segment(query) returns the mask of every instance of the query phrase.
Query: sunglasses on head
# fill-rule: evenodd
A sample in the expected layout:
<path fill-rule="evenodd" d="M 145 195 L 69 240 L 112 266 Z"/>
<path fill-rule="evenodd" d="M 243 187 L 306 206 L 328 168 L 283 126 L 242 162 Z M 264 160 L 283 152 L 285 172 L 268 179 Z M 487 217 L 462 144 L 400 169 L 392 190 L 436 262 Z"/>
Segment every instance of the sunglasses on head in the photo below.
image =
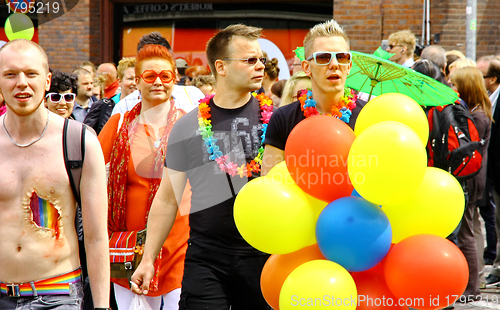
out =
<path fill-rule="evenodd" d="M 268 60 L 264 57 L 250 57 L 248 58 L 223 58 L 223 60 L 239 60 L 247 62 L 250 65 L 254 65 L 259 61 L 263 64 L 265 65 L 267 61 Z"/>
<path fill-rule="evenodd" d="M 351 62 L 351 53 L 349 52 L 328 52 L 324 51 L 326 52 L 315 52 L 305 60 L 311 61 L 310 60 L 314 59 L 315 63 L 319 65 L 326 65 L 330 64 L 331 61 L 334 56 L 336 58 L 336 62 L 340 65 L 349 65 Z"/>
<path fill-rule="evenodd" d="M 164 70 L 159 73 L 157 73 L 153 70 L 146 70 L 138 77 L 141 77 L 146 83 L 150 83 L 151 84 L 155 82 L 158 77 L 159 77 L 163 84 L 164 83 L 170 83 L 175 77 L 174 73 L 170 70 Z"/>
<path fill-rule="evenodd" d="M 53 93 L 48 93 L 46 96 L 50 101 L 54 103 L 59 103 L 64 97 L 64 101 L 70 103 L 74 102 L 75 100 L 76 95 L 73 93 L 69 93 L 63 94 L 57 93 L 51 92 Z"/>

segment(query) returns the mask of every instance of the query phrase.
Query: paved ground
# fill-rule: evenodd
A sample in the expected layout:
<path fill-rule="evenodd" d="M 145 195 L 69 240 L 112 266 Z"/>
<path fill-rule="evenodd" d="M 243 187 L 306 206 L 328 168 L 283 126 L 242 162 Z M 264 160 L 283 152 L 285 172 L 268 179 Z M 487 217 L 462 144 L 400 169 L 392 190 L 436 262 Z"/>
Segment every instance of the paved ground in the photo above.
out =
<path fill-rule="evenodd" d="M 490 309 L 500 309 L 500 286 L 495 288 L 481 289 L 482 295 L 482 300 L 476 302 L 465 304 L 455 303 L 455 310 L 467 310 Z M 486 240 L 484 225 L 484 220 L 480 217 L 481 226 L 483 227 L 482 232 L 483 232 L 484 240 Z M 492 267 L 487 265 L 485 268 L 485 273 L 486 277 L 490 272 Z"/>
<path fill-rule="evenodd" d="M 455 306 L 455 310 L 467 310 L 490 309 L 500 309 L 500 287 L 495 289 L 486 289 L 482 290 L 482 296 L 484 300 L 466 304 L 456 303 Z"/>
<path fill-rule="evenodd" d="M 481 289 L 482 295 L 482 300 L 475 302 L 466 304 L 458 303 L 458 301 L 455 305 L 455 310 L 467 310 L 490 309 L 500 309 L 500 287 L 495 288 Z M 485 274 L 488 275 L 490 271 L 492 266 L 485 266 Z"/>

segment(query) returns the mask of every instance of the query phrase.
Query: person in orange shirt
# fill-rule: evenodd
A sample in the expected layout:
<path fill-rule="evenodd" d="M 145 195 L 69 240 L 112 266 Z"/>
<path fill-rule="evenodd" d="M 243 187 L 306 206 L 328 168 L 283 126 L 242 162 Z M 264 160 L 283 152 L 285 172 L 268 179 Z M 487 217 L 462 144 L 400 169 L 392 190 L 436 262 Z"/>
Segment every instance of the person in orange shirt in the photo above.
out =
<path fill-rule="evenodd" d="M 133 231 L 145 229 L 151 204 L 161 181 L 164 161 L 170 131 L 174 124 L 186 112 L 176 108 L 174 99 L 171 95 L 175 80 L 175 63 L 167 48 L 157 45 L 146 45 L 138 52 L 135 70 L 137 86 L 141 93 L 142 101 L 131 110 L 123 115 L 117 114 L 111 117 L 102 130 L 99 137 L 106 162 L 109 166 L 108 189 L 109 210 L 108 215 L 108 232 Z M 184 260 L 189 232 L 188 216 L 181 216 L 178 211 L 172 231 L 164 243 L 156 264 L 155 276 L 151 286 L 157 289 L 150 290 L 146 298 L 153 310 L 160 309 L 162 297 L 164 301 L 164 309 L 177 309 L 184 266 Z M 131 291 L 128 279 L 113 279 L 116 300 L 119 310 L 128 310 L 135 293 Z M 155 234 L 151 230 L 147 234 Z"/>

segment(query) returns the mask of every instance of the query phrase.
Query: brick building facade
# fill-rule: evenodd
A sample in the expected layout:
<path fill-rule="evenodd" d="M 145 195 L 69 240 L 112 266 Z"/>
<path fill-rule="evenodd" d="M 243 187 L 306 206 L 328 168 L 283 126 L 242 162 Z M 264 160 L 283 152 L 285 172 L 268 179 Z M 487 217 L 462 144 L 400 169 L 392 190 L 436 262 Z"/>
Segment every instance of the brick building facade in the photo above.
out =
<path fill-rule="evenodd" d="M 109 34 L 113 30 L 108 26 L 112 24 L 109 18 L 114 12 L 102 12 L 111 9 L 114 3 L 132 3 L 134 0 L 79 0 L 78 5 L 66 14 L 54 20 L 44 23 L 43 16 L 40 17 L 39 36 L 40 45 L 47 51 L 52 68 L 69 72 L 76 68 L 83 60 L 89 60 L 97 64 L 106 61 L 112 61 L 113 52 L 103 52 L 102 46 L 109 46 L 109 50 L 115 47 L 102 39 L 105 33 Z M 420 39 L 422 35 L 423 5 L 421 0 L 414 3 L 404 0 L 333 0 L 333 16 L 345 29 L 351 40 L 351 49 L 363 52 L 371 53 L 378 47 L 383 39 L 387 39 L 392 32 L 409 28 Z M 431 0 L 430 10 L 431 30 L 431 41 L 439 34 L 439 44 L 447 50 L 455 49 L 465 52 L 466 28 L 466 0 Z M 476 53 L 477 57 L 489 54 L 495 54 L 500 53 L 500 25 L 497 20 L 500 15 L 500 1 L 486 0 L 477 0 L 477 44 Z M 166 3 L 183 1 L 162 0 L 142 1 L 138 0 L 134 2 Z M 217 2 L 222 3 L 228 0 L 218 0 L 206 1 L 198 0 L 185 2 Z M 284 5 L 291 1 L 283 1 Z"/>
<path fill-rule="evenodd" d="M 89 60 L 96 64 L 101 63 L 100 50 L 100 0 L 78 0 L 78 4 L 70 11 L 56 19 L 49 21 L 44 20 L 44 15 L 39 15 L 39 43 L 47 53 L 51 68 L 66 72 L 70 72 L 79 67 L 79 64 L 83 61 Z"/>

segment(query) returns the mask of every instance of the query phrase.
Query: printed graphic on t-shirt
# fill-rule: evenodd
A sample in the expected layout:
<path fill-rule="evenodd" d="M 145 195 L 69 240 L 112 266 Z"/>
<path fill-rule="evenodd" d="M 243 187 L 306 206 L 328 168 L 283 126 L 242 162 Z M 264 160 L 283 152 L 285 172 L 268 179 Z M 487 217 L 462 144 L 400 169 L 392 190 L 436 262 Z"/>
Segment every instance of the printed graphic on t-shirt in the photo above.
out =
<path fill-rule="evenodd" d="M 227 132 L 215 131 L 213 137 L 217 140 L 217 144 L 224 155 L 228 156 L 228 162 L 232 162 L 238 165 L 239 167 L 254 159 L 258 152 L 260 145 L 262 129 L 262 124 L 257 124 L 253 125 L 249 128 L 249 119 L 240 117 L 232 120 L 231 125 L 231 131 Z M 206 144 L 202 141 L 202 148 L 204 153 L 203 160 L 205 164 L 212 162 L 209 158 L 208 148 Z M 226 174 L 217 165 L 214 170 L 214 174 Z M 200 134 L 199 129 L 196 134 Z"/>

